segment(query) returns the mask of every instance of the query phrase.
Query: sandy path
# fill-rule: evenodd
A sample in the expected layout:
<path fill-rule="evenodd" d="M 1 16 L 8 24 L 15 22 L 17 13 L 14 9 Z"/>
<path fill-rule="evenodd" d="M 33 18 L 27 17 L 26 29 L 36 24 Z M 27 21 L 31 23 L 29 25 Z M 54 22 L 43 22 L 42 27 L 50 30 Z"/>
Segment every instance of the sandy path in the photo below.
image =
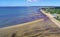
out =
<path fill-rule="evenodd" d="M 51 14 L 47 13 L 45 13 L 45 11 L 41 10 L 43 14 L 44 13 L 46 15 L 47 15 L 48 18 L 53 22 L 60 28 L 60 24 L 59 26 L 60 22 L 54 18 L 53 17 Z"/>

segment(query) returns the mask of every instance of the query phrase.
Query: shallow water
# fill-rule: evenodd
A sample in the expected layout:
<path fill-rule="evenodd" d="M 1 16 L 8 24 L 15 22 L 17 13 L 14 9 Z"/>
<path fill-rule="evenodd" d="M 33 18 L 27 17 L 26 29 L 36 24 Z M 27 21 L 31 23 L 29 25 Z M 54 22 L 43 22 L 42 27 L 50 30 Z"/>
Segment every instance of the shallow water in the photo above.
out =
<path fill-rule="evenodd" d="M 0 7 L 0 28 L 3 27 L 11 26 L 14 25 L 24 23 L 38 19 L 43 18 L 45 18 L 45 21 L 47 19 L 44 14 L 43 15 L 40 11 L 41 7 Z"/>

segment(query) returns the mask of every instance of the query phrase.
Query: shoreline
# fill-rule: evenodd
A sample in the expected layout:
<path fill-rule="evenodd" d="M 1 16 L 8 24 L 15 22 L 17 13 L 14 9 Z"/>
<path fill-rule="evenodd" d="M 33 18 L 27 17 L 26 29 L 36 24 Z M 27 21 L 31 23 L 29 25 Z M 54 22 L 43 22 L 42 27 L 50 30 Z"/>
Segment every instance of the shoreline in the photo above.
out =
<path fill-rule="evenodd" d="M 45 20 L 42 18 L 43 19 L 38 19 L 33 21 L 21 24 L 11 26 L 0 28 L 0 29 L 4 29 L 11 28 L 23 26 L 29 24 L 31 24 L 41 21 Z"/>

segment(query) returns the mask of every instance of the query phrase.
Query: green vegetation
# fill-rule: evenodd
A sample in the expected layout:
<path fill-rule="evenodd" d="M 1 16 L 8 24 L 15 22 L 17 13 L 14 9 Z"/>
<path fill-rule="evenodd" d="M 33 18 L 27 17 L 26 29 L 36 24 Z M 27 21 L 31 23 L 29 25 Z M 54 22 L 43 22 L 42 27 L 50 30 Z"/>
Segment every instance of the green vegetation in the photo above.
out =
<path fill-rule="evenodd" d="M 49 13 L 53 15 L 56 14 L 57 17 L 53 17 L 60 21 L 60 8 L 47 8 L 45 9 L 47 14 L 48 13 Z"/>
<path fill-rule="evenodd" d="M 51 13 L 52 14 L 57 13 L 55 14 L 60 14 L 60 9 L 48 9 L 47 11 Z"/>

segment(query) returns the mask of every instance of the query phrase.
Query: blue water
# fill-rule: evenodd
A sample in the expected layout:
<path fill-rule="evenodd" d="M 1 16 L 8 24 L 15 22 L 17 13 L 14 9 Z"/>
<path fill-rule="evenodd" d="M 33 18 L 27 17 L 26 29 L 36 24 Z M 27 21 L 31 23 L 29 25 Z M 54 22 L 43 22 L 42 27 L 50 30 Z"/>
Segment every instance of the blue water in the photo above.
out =
<path fill-rule="evenodd" d="M 19 24 L 24 23 L 38 19 L 45 17 L 44 16 L 40 11 L 41 7 L 0 7 L 0 28 L 10 26 Z M 37 14 L 39 15 L 36 15 Z"/>

